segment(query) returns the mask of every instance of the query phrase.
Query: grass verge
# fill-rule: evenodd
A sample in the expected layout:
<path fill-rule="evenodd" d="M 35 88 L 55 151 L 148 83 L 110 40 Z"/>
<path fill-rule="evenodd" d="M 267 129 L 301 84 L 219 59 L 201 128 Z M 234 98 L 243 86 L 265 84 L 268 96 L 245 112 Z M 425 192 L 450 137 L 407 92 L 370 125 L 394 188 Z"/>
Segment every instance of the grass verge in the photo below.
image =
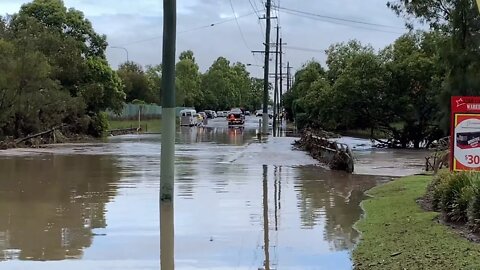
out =
<path fill-rule="evenodd" d="M 151 119 L 149 120 L 142 120 L 140 124 L 145 133 L 160 133 L 161 131 L 161 120 L 159 119 Z M 109 120 L 109 128 L 110 130 L 115 129 L 121 129 L 125 128 L 138 127 L 138 120 Z"/>
<path fill-rule="evenodd" d="M 435 220 L 439 213 L 426 212 L 416 203 L 416 199 L 424 195 L 427 187 L 432 178 L 428 176 L 412 176 L 391 182 L 374 188 L 367 193 L 373 197 L 361 203 L 366 215 L 356 224 L 356 228 L 362 233 L 361 241 L 353 252 L 353 257 L 355 269 L 480 269 L 480 245 L 468 241 L 449 228 L 440 224 Z"/>

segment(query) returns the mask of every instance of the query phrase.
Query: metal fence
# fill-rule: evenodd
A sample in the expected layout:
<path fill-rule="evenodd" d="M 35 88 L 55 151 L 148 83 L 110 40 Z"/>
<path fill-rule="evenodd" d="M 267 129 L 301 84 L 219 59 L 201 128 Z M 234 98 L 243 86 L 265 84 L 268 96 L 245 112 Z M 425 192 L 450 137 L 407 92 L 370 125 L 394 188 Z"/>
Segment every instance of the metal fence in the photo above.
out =
<path fill-rule="evenodd" d="M 110 119 L 119 120 L 133 119 L 137 119 L 140 113 L 141 119 L 150 119 L 161 118 L 162 114 L 162 107 L 158 105 L 142 104 L 133 104 L 127 103 L 129 104 L 125 104 L 121 112 L 117 114 L 112 111 L 106 111 Z M 186 107 L 177 107 L 176 110 L 177 116 L 180 116 L 179 112 Z"/>

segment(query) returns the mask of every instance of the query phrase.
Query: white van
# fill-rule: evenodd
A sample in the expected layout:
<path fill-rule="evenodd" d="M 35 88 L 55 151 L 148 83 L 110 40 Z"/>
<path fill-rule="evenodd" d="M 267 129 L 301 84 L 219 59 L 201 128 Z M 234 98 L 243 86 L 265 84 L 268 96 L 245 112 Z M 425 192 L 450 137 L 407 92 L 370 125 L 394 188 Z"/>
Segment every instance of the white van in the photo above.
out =
<path fill-rule="evenodd" d="M 196 110 L 192 109 L 185 109 L 180 111 L 180 125 L 183 126 L 193 126 L 197 125 L 198 121 L 196 115 L 197 114 Z"/>

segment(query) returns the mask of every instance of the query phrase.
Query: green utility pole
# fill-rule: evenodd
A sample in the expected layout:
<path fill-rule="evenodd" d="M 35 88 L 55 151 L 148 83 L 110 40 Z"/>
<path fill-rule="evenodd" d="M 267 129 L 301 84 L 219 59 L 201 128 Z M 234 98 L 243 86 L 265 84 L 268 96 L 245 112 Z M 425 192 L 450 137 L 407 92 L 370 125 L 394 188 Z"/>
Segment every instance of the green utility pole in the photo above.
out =
<path fill-rule="evenodd" d="M 176 117 L 175 100 L 175 62 L 176 22 L 176 0 L 164 0 L 163 54 L 162 69 L 162 137 L 161 160 L 161 184 L 160 197 L 161 201 L 173 201 L 174 160 L 175 154 L 174 148 L 175 138 L 175 121 Z"/>
<path fill-rule="evenodd" d="M 160 234 L 161 270 L 174 270 L 174 173 L 175 169 L 174 165 L 175 155 L 176 108 L 175 99 L 175 70 L 176 38 L 176 0 L 163 0 L 163 40 L 162 63 L 162 122 L 161 155 L 160 182 Z"/>
<path fill-rule="evenodd" d="M 269 90 L 269 68 L 270 46 L 270 41 L 271 19 L 270 14 L 271 4 L 271 0 L 267 0 L 266 5 L 266 29 L 265 50 L 264 73 L 264 87 L 263 100 L 262 131 L 263 134 L 268 134 L 268 118 L 269 120 L 268 112 Z"/>

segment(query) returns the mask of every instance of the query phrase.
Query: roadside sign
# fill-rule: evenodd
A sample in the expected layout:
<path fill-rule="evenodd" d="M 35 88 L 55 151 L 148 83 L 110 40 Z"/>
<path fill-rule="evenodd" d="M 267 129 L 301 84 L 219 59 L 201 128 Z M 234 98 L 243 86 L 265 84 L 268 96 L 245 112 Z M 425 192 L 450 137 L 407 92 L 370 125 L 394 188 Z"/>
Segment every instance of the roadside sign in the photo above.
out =
<path fill-rule="evenodd" d="M 462 97 L 458 96 L 451 97 L 451 164 L 450 169 L 456 171 L 464 171 L 471 170 L 480 171 L 480 97 L 466 96 Z"/>

